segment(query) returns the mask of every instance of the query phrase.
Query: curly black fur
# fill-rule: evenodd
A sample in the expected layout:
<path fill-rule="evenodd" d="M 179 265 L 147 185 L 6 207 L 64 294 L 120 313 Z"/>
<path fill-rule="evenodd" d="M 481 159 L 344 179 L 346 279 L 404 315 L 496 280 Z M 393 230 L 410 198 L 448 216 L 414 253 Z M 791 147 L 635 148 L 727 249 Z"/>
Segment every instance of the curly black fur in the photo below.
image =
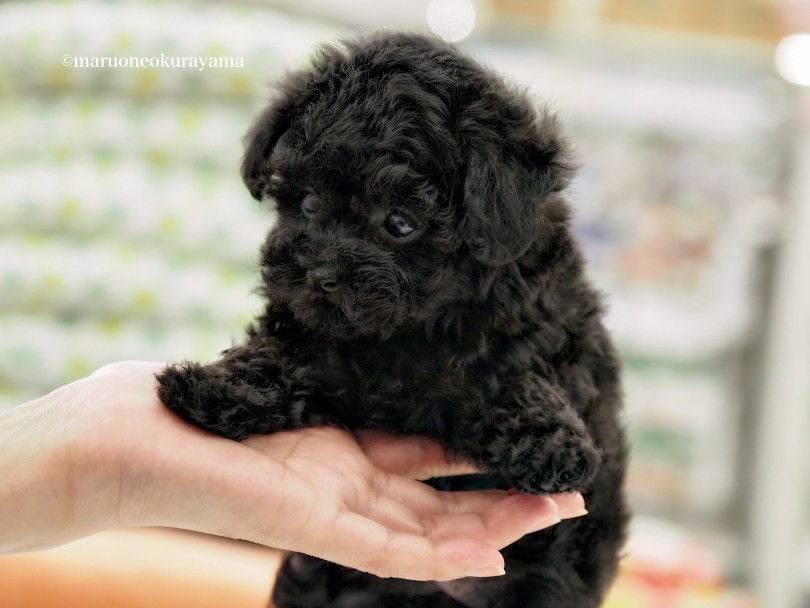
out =
<path fill-rule="evenodd" d="M 279 607 L 379 607 L 596 608 L 614 575 L 628 515 L 621 491 L 627 451 L 621 422 L 620 365 L 603 323 L 600 299 L 583 274 L 583 260 L 569 230 L 569 208 L 561 193 L 574 172 L 555 120 L 492 73 L 444 42 L 420 35 L 384 33 L 323 48 L 311 69 L 287 76 L 279 94 L 250 130 L 241 172 L 254 198 L 275 200 L 279 216 L 261 251 L 263 291 L 269 300 L 264 314 L 248 329 L 248 340 L 209 365 L 188 362 L 168 367 L 159 377 L 160 397 L 172 411 L 210 431 L 232 438 L 323 424 L 426 435 L 490 473 L 469 483 L 543 492 L 583 491 L 590 514 L 530 535 L 505 549 L 507 576 L 445 583 L 418 583 L 380 579 L 300 555 L 290 557 L 281 572 L 273 597 Z M 449 490 L 470 480 L 436 480 L 435 484 Z"/>

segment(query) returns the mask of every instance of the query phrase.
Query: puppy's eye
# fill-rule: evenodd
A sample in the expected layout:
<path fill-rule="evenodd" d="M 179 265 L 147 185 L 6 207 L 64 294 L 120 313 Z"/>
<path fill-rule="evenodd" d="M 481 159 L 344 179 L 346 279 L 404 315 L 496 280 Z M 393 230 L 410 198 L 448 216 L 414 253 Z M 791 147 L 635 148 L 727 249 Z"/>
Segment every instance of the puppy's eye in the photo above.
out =
<path fill-rule="evenodd" d="M 412 235 L 416 232 L 417 228 L 415 221 L 403 214 L 395 211 L 388 214 L 383 223 L 383 226 L 390 235 L 396 239 L 404 239 Z"/>
<path fill-rule="evenodd" d="M 306 193 L 301 200 L 301 209 L 304 214 L 311 217 L 319 213 L 323 207 L 323 201 L 313 193 Z"/>

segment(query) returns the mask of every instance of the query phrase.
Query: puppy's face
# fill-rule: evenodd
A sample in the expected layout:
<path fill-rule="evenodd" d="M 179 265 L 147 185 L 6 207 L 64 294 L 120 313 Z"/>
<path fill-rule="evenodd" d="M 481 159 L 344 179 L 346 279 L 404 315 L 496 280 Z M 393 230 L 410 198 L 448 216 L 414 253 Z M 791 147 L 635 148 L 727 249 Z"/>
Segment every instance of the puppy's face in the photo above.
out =
<path fill-rule="evenodd" d="M 270 300 L 286 303 L 298 319 L 313 331 L 339 340 L 363 336 L 387 337 L 400 327 L 425 321 L 447 306 L 482 297 L 478 280 L 486 268 L 507 264 L 519 257 L 537 237 L 537 207 L 550 192 L 561 189 L 565 166 L 557 162 L 558 140 L 537 130 L 543 126 L 523 98 L 492 90 L 502 84 L 457 51 L 432 39 L 418 36 L 391 35 L 323 50 L 312 71 L 290 76 L 276 101 L 260 116 L 249 134 L 242 175 L 255 198 L 274 200 L 279 219 L 263 245 L 261 262 L 265 291 Z"/>
<path fill-rule="evenodd" d="M 362 159 L 328 157 L 334 152 L 309 144 L 288 147 L 282 140 L 273 153 L 274 172 L 270 180 L 267 194 L 277 203 L 278 221 L 262 248 L 262 273 L 268 298 L 287 303 L 297 318 L 312 330 L 340 339 L 361 335 L 389 336 L 399 326 L 424 320 L 443 304 L 470 297 L 470 284 L 459 270 L 458 246 L 446 237 L 453 233 L 454 219 L 435 188 L 424 177 L 369 150 Z M 337 166 L 341 166 L 341 175 L 329 174 Z"/>

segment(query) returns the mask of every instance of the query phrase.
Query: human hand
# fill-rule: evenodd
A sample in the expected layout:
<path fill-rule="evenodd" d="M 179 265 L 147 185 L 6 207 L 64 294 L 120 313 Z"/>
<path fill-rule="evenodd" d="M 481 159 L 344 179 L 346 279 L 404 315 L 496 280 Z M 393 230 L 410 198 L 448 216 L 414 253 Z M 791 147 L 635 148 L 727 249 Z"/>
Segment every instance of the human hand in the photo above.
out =
<path fill-rule="evenodd" d="M 114 526 L 170 526 L 249 540 L 269 546 L 303 552 L 378 575 L 427 580 L 443 580 L 472 576 L 490 576 L 502 572 L 503 559 L 497 550 L 526 534 L 556 523 L 560 517 L 582 515 L 584 506 L 581 496 L 574 494 L 545 497 L 499 491 L 442 493 L 411 479 L 468 472 L 467 466 L 448 463 L 439 447 L 421 438 L 397 438 L 370 432 L 354 435 L 334 428 L 314 428 L 253 437 L 241 443 L 215 436 L 186 423 L 163 407 L 155 393 L 154 375 L 164 364 L 132 362 L 109 365 L 86 378 L 0 416 L 0 441 L 4 446 L 0 474 L 9 482 L 0 501 L 0 553 L 42 548 Z"/>

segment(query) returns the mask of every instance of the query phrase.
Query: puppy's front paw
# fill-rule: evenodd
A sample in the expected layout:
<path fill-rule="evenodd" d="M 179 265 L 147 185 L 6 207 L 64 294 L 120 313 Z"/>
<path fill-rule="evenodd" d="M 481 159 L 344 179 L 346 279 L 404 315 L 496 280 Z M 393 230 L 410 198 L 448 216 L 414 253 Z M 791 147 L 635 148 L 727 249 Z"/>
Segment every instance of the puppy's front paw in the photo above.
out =
<path fill-rule="evenodd" d="M 590 440 L 565 431 L 559 430 L 547 440 L 527 439 L 515 446 L 510 459 L 508 477 L 517 488 L 536 494 L 556 493 L 574 491 L 585 491 L 597 472 L 601 458 L 598 451 Z"/>
<path fill-rule="evenodd" d="M 242 439 L 249 434 L 250 420 L 245 390 L 237 394 L 227 375 L 217 368 L 192 362 L 171 365 L 156 375 L 158 396 L 166 407 L 185 420 L 211 432 L 234 439 Z"/>
<path fill-rule="evenodd" d="M 158 394 L 161 400 L 167 408 L 189 421 L 202 426 L 210 409 L 209 402 L 215 394 L 215 382 L 210 371 L 199 364 L 190 362 L 180 364 L 173 364 L 166 367 L 163 371 L 156 375 Z"/>

